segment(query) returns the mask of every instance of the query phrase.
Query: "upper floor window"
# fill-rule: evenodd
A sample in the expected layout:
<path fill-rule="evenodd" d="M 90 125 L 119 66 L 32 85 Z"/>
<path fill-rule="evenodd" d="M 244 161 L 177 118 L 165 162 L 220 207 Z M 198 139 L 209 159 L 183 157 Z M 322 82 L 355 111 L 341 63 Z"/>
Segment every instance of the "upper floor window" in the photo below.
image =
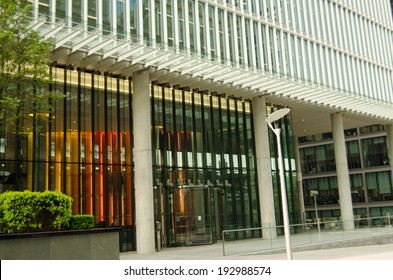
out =
<path fill-rule="evenodd" d="M 362 149 L 364 164 L 365 167 L 369 167 L 387 165 L 389 164 L 388 156 L 387 152 L 386 137 L 374 137 L 376 138 L 363 139 L 362 142 Z"/>

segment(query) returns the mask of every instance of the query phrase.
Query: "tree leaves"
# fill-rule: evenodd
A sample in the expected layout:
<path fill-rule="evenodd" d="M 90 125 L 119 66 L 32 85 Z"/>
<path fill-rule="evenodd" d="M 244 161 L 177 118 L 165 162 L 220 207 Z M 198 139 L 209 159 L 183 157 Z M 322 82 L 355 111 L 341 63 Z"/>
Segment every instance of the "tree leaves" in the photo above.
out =
<path fill-rule="evenodd" d="M 0 134 L 3 135 L 10 132 L 21 132 L 22 125 L 17 126 L 17 123 L 21 124 L 27 117 L 30 113 L 44 112 L 48 113 L 52 110 L 50 103 L 51 94 L 48 86 L 51 82 L 51 77 L 47 66 L 50 64 L 49 55 L 51 48 L 50 42 L 44 40 L 38 33 L 29 27 L 30 20 L 29 15 L 31 7 L 27 1 L 23 0 L 0 0 Z"/>

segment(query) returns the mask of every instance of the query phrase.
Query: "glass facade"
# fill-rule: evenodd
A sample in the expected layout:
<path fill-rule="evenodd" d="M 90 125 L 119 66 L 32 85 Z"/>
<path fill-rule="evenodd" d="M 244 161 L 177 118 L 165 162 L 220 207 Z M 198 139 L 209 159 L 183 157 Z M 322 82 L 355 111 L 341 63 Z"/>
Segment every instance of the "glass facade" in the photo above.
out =
<path fill-rule="evenodd" d="M 388 154 L 386 133 L 383 124 L 345 130 L 347 159 L 350 176 L 350 183 L 352 202 L 354 206 L 354 213 L 355 217 L 369 217 L 376 216 L 373 211 L 376 211 L 374 207 L 376 202 L 389 202 L 393 201 L 392 193 L 393 189 L 391 176 L 392 172 Z M 303 179 L 304 203 L 306 207 L 306 212 L 309 217 L 315 217 L 314 210 L 314 199 L 310 194 L 311 190 L 319 191 L 316 200 L 318 208 L 322 216 L 328 217 L 332 212 L 328 208 L 336 208 L 339 214 L 339 201 L 337 180 L 332 139 L 321 134 L 299 138 L 300 148 L 300 156 L 302 169 Z M 391 211 L 391 207 L 380 207 L 385 214 Z M 323 167 L 328 162 L 331 167 L 327 172 Z"/>
<path fill-rule="evenodd" d="M 72 210 L 74 214 L 93 214 L 98 226 L 121 226 L 126 228 L 134 225 L 135 213 L 134 209 L 132 99 L 133 80 L 64 68 L 52 67 L 51 72 L 55 81 L 49 88 L 59 97 L 52 101 L 53 112 L 32 113 L 24 125 L 25 133 L 12 133 L 0 140 L 0 163 L 2 175 L 1 191 L 26 189 L 34 191 L 57 190 L 73 197 Z M 260 223 L 258 192 L 255 163 L 255 148 L 251 105 L 249 101 L 227 98 L 206 92 L 200 92 L 168 85 L 160 85 L 153 82 L 151 86 L 153 180 L 155 219 L 163 224 L 165 246 L 189 245 L 214 242 L 221 237 L 221 230 L 258 227 Z M 292 221 L 297 221 L 297 200 L 290 119 L 282 122 L 286 175 L 287 179 L 289 207 Z M 276 204 L 280 203 L 278 189 L 277 164 L 272 158 Z M 230 236 L 236 239 L 255 237 L 248 234 Z M 277 221 L 281 220 L 281 213 L 277 208 Z M 272 148 L 275 137 L 270 135 Z"/>
<path fill-rule="evenodd" d="M 153 128 L 152 132 L 154 152 L 153 161 L 156 204 L 156 220 L 161 222 L 165 235 L 164 243 L 168 246 L 206 243 L 220 239 L 222 230 L 260 227 L 260 217 L 255 165 L 255 152 L 251 106 L 250 102 L 238 99 L 230 99 L 206 92 L 193 91 L 188 88 L 180 88 L 176 86 L 152 84 Z M 290 124 L 290 119 L 280 124 L 283 130 L 286 177 L 288 189 L 288 197 L 291 221 L 298 222 L 298 209 L 294 157 Z M 275 159 L 275 148 L 272 155 L 275 204 L 280 206 L 279 185 L 276 171 L 278 167 Z M 237 239 L 257 237 L 249 233 L 231 234 L 228 238 Z M 282 214 L 277 206 L 276 211 L 277 222 L 282 223 Z M 275 135 L 270 135 L 271 144 L 274 148 Z M 275 110 L 269 106 L 270 111 Z"/>
<path fill-rule="evenodd" d="M 131 225 L 133 220 L 132 213 L 132 147 L 131 84 L 130 80 L 59 68 L 51 68 L 55 80 L 50 89 L 59 96 L 57 100 L 52 100 L 54 111 L 50 113 L 33 113 L 29 115 L 30 119 L 24 124 L 25 133 L 8 133 L 1 150 L 1 165 L 3 174 L 9 174 L 3 181 L 2 190 L 30 190 L 34 191 L 55 190 L 63 192 L 73 198 L 73 213 L 94 214 L 95 222 L 107 225 L 117 224 L 122 225 Z"/>
<path fill-rule="evenodd" d="M 154 173 L 154 181 L 161 190 L 163 198 L 161 207 L 165 210 L 165 217 L 161 217 L 168 239 L 168 245 L 180 241 L 179 236 L 184 236 L 184 228 L 178 229 L 187 215 L 183 206 L 176 206 L 176 202 L 181 205 L 181 198 L 182 190 L 200 188 L 207 185 L 210 189 L 211 203 L 211 225 L 214 238 L 221 238 L 221 229 L 245 228 L 258 226 L 259 222 L 255 165 L 252 122 L 251 118 L 250 103 L 192 91 L 188 89 L 157 85 L 152 85 L 154 115 L 153 119 Z"/>

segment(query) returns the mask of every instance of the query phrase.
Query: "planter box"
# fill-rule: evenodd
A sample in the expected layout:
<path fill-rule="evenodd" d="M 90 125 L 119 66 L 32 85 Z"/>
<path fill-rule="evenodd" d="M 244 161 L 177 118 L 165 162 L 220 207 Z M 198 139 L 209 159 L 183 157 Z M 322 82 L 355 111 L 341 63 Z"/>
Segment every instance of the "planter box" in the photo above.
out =
<path fill-rule="evenodd" d="M 0 235 L 0 259 L 5 260 L 97 260 L 119 260 L 119 232 L 120 228 L 106 228 L 102 229 L 80 230 L 74 230 L 54 232 L 31 233 L 15 234 L 8 234 Z"/>

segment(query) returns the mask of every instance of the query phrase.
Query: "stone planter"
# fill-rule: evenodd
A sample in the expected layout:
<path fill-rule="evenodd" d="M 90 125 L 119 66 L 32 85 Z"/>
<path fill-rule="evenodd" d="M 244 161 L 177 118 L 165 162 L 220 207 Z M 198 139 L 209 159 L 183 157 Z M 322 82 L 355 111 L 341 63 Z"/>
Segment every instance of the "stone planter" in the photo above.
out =
<path fill-rule="evenodd" d="M 0 235 L 0 259 L 5 260 L 97 260 L 119 260 L 119 232 L 120 228 L 104 228 L 103 229 L 73 230 L 53 232 L 10 234 Z"/>

